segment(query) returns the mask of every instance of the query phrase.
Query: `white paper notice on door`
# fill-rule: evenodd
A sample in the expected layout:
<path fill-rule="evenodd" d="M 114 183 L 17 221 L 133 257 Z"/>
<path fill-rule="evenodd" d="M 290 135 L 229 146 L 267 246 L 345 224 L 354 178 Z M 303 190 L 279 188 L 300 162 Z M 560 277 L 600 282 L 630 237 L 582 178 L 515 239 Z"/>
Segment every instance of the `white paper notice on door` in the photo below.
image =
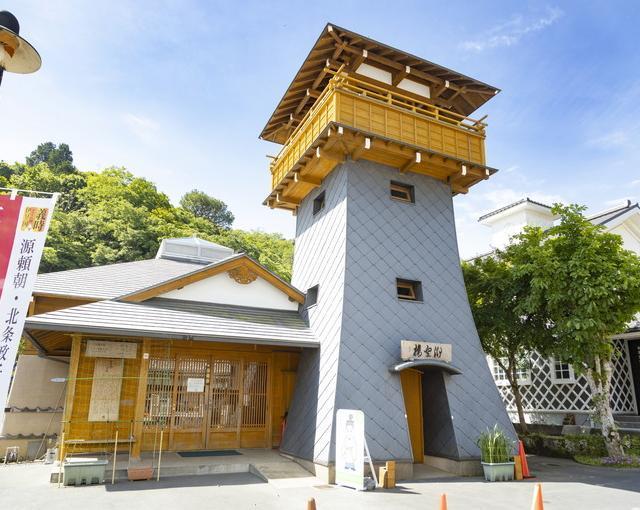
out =
<path fill-rule="evenodd" d="M 204 392 L 204 388 L 205 378 L 187 378 L 187 392 L 192 392 L 199 393 Z"/>

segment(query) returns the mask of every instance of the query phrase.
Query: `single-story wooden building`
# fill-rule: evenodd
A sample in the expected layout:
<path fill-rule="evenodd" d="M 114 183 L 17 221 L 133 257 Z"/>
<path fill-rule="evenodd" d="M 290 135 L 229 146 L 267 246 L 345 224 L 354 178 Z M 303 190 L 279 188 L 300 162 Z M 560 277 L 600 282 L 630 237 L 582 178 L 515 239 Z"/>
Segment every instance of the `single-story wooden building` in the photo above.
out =
<path fill-rule="evenodd" d="M 34 295 L 33 314 L 24 326 L 29 349 L 20 359 L 3 431 L 5 436 L 30 430 L 33 436 L 56 433 L 61 420 L 66 447 L 75 451 L 102 450 L 115 440 L 116 430 L 124 449 L 130 442 L 134 456 L 157 447 L 158 433 L 163 430 L 163 447 L 174 450 L 215 448 L 270 447 L 279 445 L 283 421 L 293 389 L 300 350 L 318 348 L 318 343 L 297 310 L 305 295 L 247 256 L 197 238 L 164 240 L 155 259 L 87 268 L 40 275 Z M 52 411 L 57 419 L 41 420 L 40 430 L 33 430 L 33 415 L 52 417 Z M 28 399 L 39 399 L 43 391 L 49 394 L 50 401 L 30 406 Z M 55 398 L 64 389 L 63 415 Z M 30 377 L 37 371 L 37 388 Z M 68 370 L 59 371 L 67 358 Z M 15 402 L 27 403 L 16 409 Z"/>

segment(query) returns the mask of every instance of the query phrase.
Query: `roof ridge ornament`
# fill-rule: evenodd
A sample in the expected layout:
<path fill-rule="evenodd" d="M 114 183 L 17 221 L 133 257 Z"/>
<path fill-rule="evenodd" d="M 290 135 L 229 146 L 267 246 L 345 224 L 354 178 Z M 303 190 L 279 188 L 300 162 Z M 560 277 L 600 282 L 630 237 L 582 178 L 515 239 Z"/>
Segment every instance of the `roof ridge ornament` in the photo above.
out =
<path fill-rule="evenodd" d="M 238 283 L 243 285 L 251 283 L 257 279 L 258 275 L 245 266 L 240 266 L 235 268 L 231 269 L 227 272 L 230 278 L 234 280 Z"/>

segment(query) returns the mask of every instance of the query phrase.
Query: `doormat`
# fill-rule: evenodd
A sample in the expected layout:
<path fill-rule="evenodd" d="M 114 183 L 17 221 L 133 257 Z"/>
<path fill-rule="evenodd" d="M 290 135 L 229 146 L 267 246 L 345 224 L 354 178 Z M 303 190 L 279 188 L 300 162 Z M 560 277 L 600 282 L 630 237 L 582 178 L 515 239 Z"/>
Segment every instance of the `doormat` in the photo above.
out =
<path fill-rule="evenodd" d="M 229 456 L 242 455 L 241 453 L 235 450 L 201 450 L 197 451 L 181 451 L 177 452 L 179 456 L 186 458 L 201 457 Z"/>

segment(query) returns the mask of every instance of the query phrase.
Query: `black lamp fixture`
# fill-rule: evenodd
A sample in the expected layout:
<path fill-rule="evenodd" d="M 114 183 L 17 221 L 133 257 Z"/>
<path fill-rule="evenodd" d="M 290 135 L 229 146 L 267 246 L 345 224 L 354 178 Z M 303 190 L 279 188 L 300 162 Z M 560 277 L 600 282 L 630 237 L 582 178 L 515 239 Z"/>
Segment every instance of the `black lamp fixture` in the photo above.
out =
<path fill-rule="evenodd" d="M 0 84 L 4 71 L 23 74 L 33 73 L 41 67 L 41 59 L 38 53 L 32 45 L 23 38 L 19 36 L 20 27 L 17 18 L 11 13 L 7 11 L 0 11 Z"/>

